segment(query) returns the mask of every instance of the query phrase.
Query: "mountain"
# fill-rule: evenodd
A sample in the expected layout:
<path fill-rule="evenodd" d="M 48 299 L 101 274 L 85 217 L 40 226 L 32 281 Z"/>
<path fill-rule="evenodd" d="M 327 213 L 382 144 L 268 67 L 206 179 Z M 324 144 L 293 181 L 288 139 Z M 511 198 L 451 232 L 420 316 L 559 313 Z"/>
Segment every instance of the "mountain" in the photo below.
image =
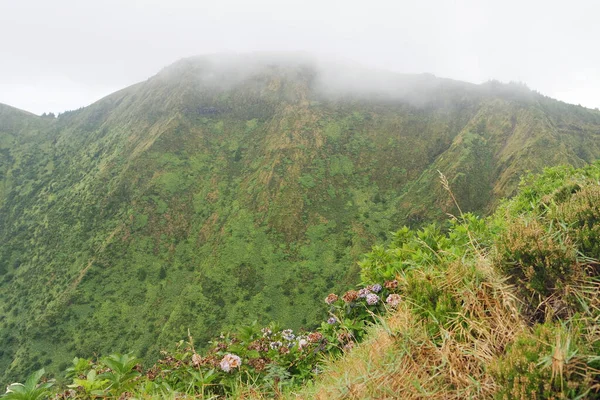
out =
<path fill-rule="evenodd" d="M 456 211 L 438 184 L 438 170 L 448 176 L 462 210 L 486 214 L 501 196 L 513 194 L 522 173 L 561 163 L 582 166 L 600 156 L 600 112 L 550 99 L 516 84 L 489 83 L 477 85 L 426 75 L 405 75 L 316 60 L 305 55 L 255 54 L 194 57 L 178 61 L 144 82 L 123 89 L 89 106 L 49 119 L 0 105 L 0 306 L 0 367 L 6 380 L 46 365 L 50 370 L 63 368 L 73 357 L 132 350 L 145 359 L 153 358 L 161 348 L 186 336 L 189 329 L 200 347 L 221 331 L 253 320 L 274 321 L 291 328 L 311 327 L 322 319 L 320 303 L 327 292 L 344 290 L 358 282 L 358 257 L 377 241 L 386 241 L 389 232 L 405 224 L 416 226 Z"/>

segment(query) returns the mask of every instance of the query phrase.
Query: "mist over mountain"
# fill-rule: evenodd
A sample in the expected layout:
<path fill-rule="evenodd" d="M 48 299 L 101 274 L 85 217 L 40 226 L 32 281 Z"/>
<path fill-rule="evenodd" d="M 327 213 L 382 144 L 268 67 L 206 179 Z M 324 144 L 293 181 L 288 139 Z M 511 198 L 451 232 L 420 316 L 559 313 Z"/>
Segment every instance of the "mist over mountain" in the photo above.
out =
<path fill-rule="evenodd" d="M 555 164 L 585 165 L 600 156 L 600 112 L 550 99 L 519 85 L 493 82 L 477 85 L 432 76 L 398 74 L 312 58 L 309 54 L 206 55 L 180 60 L 143 82 L 130 86 L 84 108 L 47 119 L 0 104 L 0 330 L 2 382 L 44 365 L 51 369 L 63 368 L 73 357 L 132 350 L 146 360 L 191 331 L 200 347 L 221 331 L 250 321 L 276 321 L 292 328 L 311 327 L 321 320 L 322 297 L 357 283 L 357 260 L 373 243 L 386 241 L 390 232 L 405 224 L 415 226 L 457 211 L 438 183 L 439 171 L 447 176 L 463 211 L 486 214 L 501 197 L 513 194 L 522 174 Z"/>

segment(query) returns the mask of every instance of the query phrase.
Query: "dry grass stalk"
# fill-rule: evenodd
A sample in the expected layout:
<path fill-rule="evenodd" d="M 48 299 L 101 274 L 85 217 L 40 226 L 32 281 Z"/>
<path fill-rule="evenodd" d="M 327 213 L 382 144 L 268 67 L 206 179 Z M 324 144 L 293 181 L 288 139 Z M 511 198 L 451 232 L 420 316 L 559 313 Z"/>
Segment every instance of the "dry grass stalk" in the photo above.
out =
<path fill-rule="evenodd" d="M 387 326 L 375 328 L 370 340 L 360 345 L 340 360 L 330 365 L 313 392 L 297 394 L 294 398 L 339 399 L 391 399 L 400 397 L 407 400 L 424 398 L 439 399 L 490 398 L 498 388 L 494 380 L 487 370 L 487 365 L 504 352 L 505 347 L 526 326 L 517 313 L 516 299 L 510 287 L 490 269 L 489 263 L 481 261 L 473 268 L 458 262 L 451 264 L 446 272 L 447 286 L 443 289 L 453 291 L 455 296 L 463 300 L 464 307 L 438 336 L 432 337 L 413 313 L 408 304 L 404 303 L 398 311 L 386 320 Z M 474 272 L 494 279 L 473 279 Z"/>

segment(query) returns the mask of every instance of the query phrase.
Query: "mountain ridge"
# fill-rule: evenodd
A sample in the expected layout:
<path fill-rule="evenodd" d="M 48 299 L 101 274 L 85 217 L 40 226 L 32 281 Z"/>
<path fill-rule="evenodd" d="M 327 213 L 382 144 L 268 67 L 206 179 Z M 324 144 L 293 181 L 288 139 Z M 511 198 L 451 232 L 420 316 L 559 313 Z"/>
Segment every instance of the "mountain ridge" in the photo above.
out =
<path fill-rule="evenodd" d="M 329 80 L 350 82 L 370 77 L 365 81 L 372 86 L 378 87 L 377 82 L 383 82 L 388 86 L 392 77 L 397 80 L 418 79 L 421 83 L 435 81 L 449 85 L 457 85 L 479 90 L 483 93 L 504 93 L 532 95 L 554 100 L 560 103 L 593 111 L 597 110 L 557 100 L 530 89 L 525 84 L 518 82 L 503 83 L 493 79 L 479 83 L 464 81 L 446 77 L 439 77 L 428 72 L 418 73 L 405 73 L 389 70 L 384 68 L 367 66 L 349 59 L 342 59 L 305 52 L 277 52 L 234 53 L 219 53 L 191 56 L 182 58 L 163 68 L 155 74 L 146 79 L 118 90 L 78 110 L 82 110 L 135 86 L 148 82 L 154 79 L 165 78 L 170 75 L 181 75 L 181 72 L 189 72 L 189 68 L 198 70 L 202 66 L 213 74 L 216 72 L 215 68 L 222 73 L 226 71 L 233 72 L 233 66 L 245 65 L 240 69 L 236 69 L 240 75 L 246 76 L 265 67 L 296 67 L 300 66 L 328 72 L 324 75 Z M 69 110 L 58 114 L 69 114 L 77 110 Z M 0 105 L 20 110 L 7 104 Z M 21 111 L 33 115 L 37 115 L 25 110 Z M 227 80 L 232 80 L 230 74 Z M 210 81 L 210 76 L 204 82 Z"/>

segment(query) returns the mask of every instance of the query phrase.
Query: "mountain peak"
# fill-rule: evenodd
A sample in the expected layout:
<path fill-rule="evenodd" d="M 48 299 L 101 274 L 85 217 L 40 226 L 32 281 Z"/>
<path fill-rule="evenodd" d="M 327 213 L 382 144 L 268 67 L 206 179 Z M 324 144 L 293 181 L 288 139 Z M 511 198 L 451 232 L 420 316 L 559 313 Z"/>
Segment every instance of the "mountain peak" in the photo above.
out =
<path fill-rule="evenodd" d="M 255 53 L 222 53 L 189 57 L 180 60 L 161 70 L 154 78 L 163 82 L 191 84 L 206 88 L 228 90 L 253 80 L 261 79 L 266 80 L 271 77 L 288 81 L 303 81 L 309 84 L 312 94 L 318 97 L 327 99 L 352 98 L 357 99 L 405 101 L 414 105 L 424 105 L 448 96 L 453 100 L 465 95 L 474 96 L 503 96 L 529 98 L 536 94 L 524 85 L 504 84 L 497 81 L 487 82 L 481 85 L 439 77 L 429 73 L 413 74 L 402 73 L 365 66 L 348 59 L 317 55 L 304 52 L 257 52 Z"/>

